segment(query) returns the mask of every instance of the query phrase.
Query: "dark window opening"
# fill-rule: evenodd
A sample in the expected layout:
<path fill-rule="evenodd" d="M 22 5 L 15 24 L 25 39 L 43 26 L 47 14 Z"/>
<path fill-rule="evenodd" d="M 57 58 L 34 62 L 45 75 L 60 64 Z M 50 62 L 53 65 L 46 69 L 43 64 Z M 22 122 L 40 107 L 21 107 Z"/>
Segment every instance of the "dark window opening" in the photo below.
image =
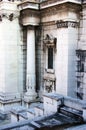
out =
<path fill-rule="evenodd" d="M 77 71 L 80 72 L 84 72 L 84 64 L 79 61 L 77 63 Z"/>
<path fill-rule="evenodd" d="M 81 67 L 81 72 L 84 72 L 84 64 L 82 62 Z"/>
<path fill-rule="evenodd" d="M 48 48 L 48 69 L 53 69 L 53 48 L 49 47 L 51 48 Z"/>
<path fill-rule="evenodd" d="M 81 84 L 81 82 L 79 81 L 77 81 L 77 88 L 79 88 Z"/>

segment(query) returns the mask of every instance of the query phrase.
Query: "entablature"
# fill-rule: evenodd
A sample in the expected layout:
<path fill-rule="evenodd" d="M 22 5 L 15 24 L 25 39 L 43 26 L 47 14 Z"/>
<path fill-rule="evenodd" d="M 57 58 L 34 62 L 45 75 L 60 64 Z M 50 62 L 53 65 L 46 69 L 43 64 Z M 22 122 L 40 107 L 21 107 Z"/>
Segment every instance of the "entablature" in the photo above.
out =
<path fill-rule="evenodd" d="M 70 18 L 76 21 L 79 19 L 79 13 L 81 10 L 81 0 L 52 0 L 54 1 L 50 0 L 46 0 L 41 2 L 35 0 L 34 2 L 34 0 L 30 1 L 29 0 L 25 0 L 19 4 L 18 7 L 20 11 L 20 23 L 25 26 L 28 25 L 39 25 L 41 20 L 41 23 L 52 21 L 56 21 L 62 19 L 62 20 Z M 74 23 L 73 25 L 75 26 Z M 72 15 L 72 18 L 71 17 Z M 69 22 L 68 23 L 69 25 Z"/>

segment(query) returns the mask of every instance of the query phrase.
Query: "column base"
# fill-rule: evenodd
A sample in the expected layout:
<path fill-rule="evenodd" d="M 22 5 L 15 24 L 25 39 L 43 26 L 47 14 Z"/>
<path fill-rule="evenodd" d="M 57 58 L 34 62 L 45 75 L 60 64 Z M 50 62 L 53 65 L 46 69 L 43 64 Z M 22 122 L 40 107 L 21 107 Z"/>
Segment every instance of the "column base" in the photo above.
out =
<path fill-rule="evenodd" d="M 37 93 L 36 92 L 31 90 L 31 91 L 26 92 L 24 96 L 24 102 L 28 102 L 27 103 L 36 99 L 37 95 Z"/>

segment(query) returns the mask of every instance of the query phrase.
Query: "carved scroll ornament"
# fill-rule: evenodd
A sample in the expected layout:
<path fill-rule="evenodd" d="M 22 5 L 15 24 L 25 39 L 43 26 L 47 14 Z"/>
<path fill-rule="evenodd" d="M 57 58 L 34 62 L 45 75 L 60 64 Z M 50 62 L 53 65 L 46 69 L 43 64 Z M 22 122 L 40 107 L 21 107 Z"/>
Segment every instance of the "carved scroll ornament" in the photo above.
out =
<path fill-rule="evenodd" d="M 57 38 L 56 38 L 51 35 L 46 34 L 45 38 L 44 38 L 43 42 L 44 52 L 46 48 L 47 47 L 52 47 L 56 49 Z"/>

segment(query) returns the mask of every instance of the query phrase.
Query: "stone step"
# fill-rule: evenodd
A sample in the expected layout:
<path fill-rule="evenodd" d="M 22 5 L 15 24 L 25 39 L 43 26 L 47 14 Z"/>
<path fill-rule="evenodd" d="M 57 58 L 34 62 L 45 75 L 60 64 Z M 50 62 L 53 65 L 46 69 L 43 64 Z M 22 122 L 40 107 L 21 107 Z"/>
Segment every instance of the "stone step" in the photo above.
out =
<path fill-rule="evenodd" d="M 38 116 L 43 116 L 44 114 L 44 106 L 45 105 L 41 104 L 40 105 L 35 107 L 34 110 L 35 108 L 35 114 L 38 118 Z"/>
<path fill-rule="evenodd" d="M 27 110 L 27 115 L 28 119 L 34 119 L 35 117 L 35 109 L 33 108 L 31 108 Z"/>
<path fill-rule="evenodd" d="M 26 118 L 23 113 L 27 112 L 26 111 L 26 108 L 22 106 L 16 106 L 12 108 L 10 112 L 11 112 L 11 122 L 15 122 L 23 120 L 26 120 Z"/>
<path fill-rule="evenodd" d="M 38 104 L 40 103 L 37 104 L 31 108 L 30 107 L 27 111 L 27 115 L 28 119 L 34 119 L 35 117 L 42 116 L 44 114 L 43 103 Z"/>
<path fill-rule="evenodd" d="M 74 117 L 82 121 L 83 120 L 82 115 L 82 111 L 78 111 L 74 109 L 64 106 L 65 107 L 61 107 L 59 110 L 59 112 L 67 116 L 71 117 L 75 118 Z"/>
<path fill-rule="evenodd" d="M 41 128 L 41 124 L 40 126 L 37 122 L 33 121 L 30 123 L 37 128 Z"/>
<path fill-rule="evenodd" d="M 27 113 L 26 111 L 24 112 L 19 113 L 19 121 L 26 120 L 28 120 Z"/>

